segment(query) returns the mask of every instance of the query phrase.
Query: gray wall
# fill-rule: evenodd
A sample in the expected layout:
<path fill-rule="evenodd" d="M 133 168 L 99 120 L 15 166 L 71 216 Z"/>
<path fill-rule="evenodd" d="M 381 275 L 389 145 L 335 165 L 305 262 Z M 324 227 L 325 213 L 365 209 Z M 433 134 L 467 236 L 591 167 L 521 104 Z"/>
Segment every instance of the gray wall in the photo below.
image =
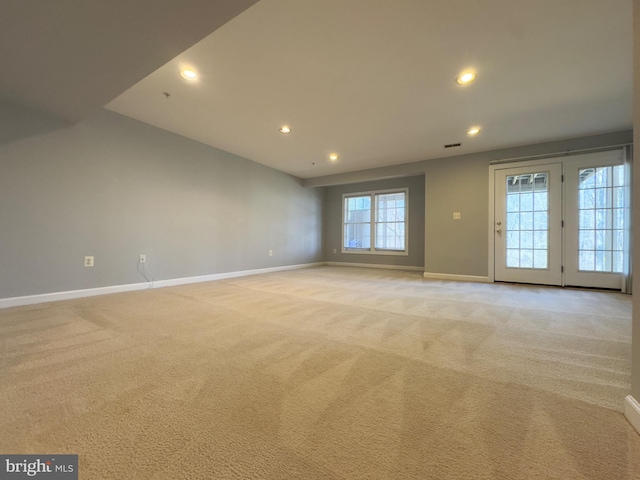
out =
<path fill-rule="evenodd" d="M 11 136 L 0 141 L 0 298 L 132 283 L 145 281 L 138 269 L 138 254 L 146 254 L 149 267 L 157 280 L 316 262 L 321 260 L 322 189 L 302 188 L 299 180 L 270 168 L 104 110 L 76 126 L 64 126 L 37 115 L 23 111 L 19 116 L 24 131 L 16 132 L 13 124 Z M 84 255 L 95 255 L 95 268 L 83 268 Z M 0 115 L 0 121 L 4 123 L 17 115 Z"/>
<path fill-rule="evenodd" d="M 324 261 L 339 262 L 424 267 L 424 207 L 425 203 L 424 190 L 424 176 L 414 176 L 378 181 L 328 187 L 325 192 L 323 229 L 324 233 Z M 409 255 L 347 254 L 341 253 L 342 239 L 342 195 L 346 193 L 362 192 L 373 190 L 379 190 L 409 187 L 409 231 L 408 235 Z M 332 253 L 334 249 L 338 250 L 336 254 Z"/>
<path fill-rule="evenodd" d="M 633 239 L 633 282 L 636 292 L 633 296 L 632 357 L 632 394 L 636 400 L 640 401 L 640 291 L 640 243 L 640 54 L 640 0 L 634 0 L 633 10 L 634 32 L 634 138 L 634 157 L 633 180 Z"/>
<path fill-rule="evenodd" d="M 426 182 L 425 267 L 425 272 L 481 276 L 488 276 L 488 197 L 489 193 L 488 176 L 489 163 L 486 159 L 464 158 L 453 163 L 447 159 L 442 159 L 431 162 L 427 165 L 425 174 Z M 460 212 L 461 216 L 459 220 L 453 220 L 453 212 Z"/>
<path fill-rule="evenodd" d="M 331 192 L 339 186 L 372 181 L 387 178 L 406 176 L 425 175 L 426 187 L 424 254 L 424 268 L 426 272 L 478 276 L 488 276 L 489 165 L 491 161 L 550 155 L 558 156 L 565 152 L 632 143 L 634 133 L 630 130 L 592 136 L 457 156 L 308 179 L 303 182 L 306 186 L 324 186 Z M 325 229 L 334 228 L 325 234 L 325 260 L 331 261 L 337 256 L 330 254 L 331 242 L 337 242 L 335 221 L 341 213 L 339 204 L 326 198 L 325 205 Z M 392 257 L 379 257 L 377 262 L 393 264 Z M 453 220 L 453 212 L 461 212 L 461 220 Z M 327 220 L 332 218 L 334 223 L 328 225 Z"/>

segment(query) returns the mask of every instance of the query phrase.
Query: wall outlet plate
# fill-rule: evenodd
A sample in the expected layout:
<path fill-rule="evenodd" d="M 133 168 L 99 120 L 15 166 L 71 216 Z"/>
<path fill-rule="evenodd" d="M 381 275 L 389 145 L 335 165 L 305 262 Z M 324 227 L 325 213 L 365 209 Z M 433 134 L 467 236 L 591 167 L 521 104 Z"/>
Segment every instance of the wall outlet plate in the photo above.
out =
<path fill-rule="evenodd" d="M 270 257 L 273 256 L 273 250 L 269 249 L 271 250 L 268 250 L 268 254 Z"/>
<path fill-rule="evenodd" d="M 453 215 L 453 219 L 456 220 L 462 219 L 461 218 L 461 213 L 459 212 L 454 212 Z"/>
<path fill-rule="evenodd" d="M 145 264 L 146 262 L 146 255 L 144 254 L 140 254 L 139 257 L 139 263 L 141 264 Z"/>
<path fill-rule="evenodd" d="M 84 259 L 84 266 L 87 267 L 94 267 L 94 256 L 85 256 Z"/>

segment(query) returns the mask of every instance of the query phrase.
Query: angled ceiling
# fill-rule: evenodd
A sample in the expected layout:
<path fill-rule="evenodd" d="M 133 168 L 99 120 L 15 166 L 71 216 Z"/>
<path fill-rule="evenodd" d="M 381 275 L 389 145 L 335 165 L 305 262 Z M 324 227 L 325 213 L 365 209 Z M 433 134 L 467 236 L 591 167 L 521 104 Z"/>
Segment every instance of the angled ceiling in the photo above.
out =
<path fill-rule="evenodd" d="M 150 73 L 258 1 L 256 0 L 111 0 L 101 2 L 81 0 L 3 0 L 0 11 L 0 98 L 3 102 L 24 107 L 72 122 L 77 122 L 94 112 Z"/>
<path fill-rule="evenodd" d="M 256 0 L 113 0 L 109 2 L 9 0 L 3 3 L 0 24 L 0 99 L 76 122 L 105 105 L 114 111 L 304 178 L 628 129 L 632 126 L 632 0 L 539 0 L 532 2 L 505 0 Z M 470 67 L 479 73 L 475 83 L 462 87 L 455 83 L 456 74 Z M 200 73 L 197 82 L 186 82 L 178 73 L 186 65 Z M 483 130 L 471 138 L 464 132 L 476 124 Z M 287 123 L 293 133 L 283 136 L 277 129 Z M 445 150 L 442 145 L 460 142 L 463 146 Z M 341 155 L 335 163 L 327 158 L 332 151 Z"/>

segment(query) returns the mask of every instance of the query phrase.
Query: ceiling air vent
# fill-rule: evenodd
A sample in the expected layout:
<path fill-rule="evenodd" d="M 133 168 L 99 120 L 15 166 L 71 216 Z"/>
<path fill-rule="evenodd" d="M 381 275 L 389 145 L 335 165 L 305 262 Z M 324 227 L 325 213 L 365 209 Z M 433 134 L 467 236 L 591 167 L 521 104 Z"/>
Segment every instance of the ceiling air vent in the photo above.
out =
<path fill-rule="evenodd" d="M 460 147 L 461 145 L 461 143 L 455 143 L 451 144 L 446 144 L 445 143 L 444 148 L 451 148 Z"/>

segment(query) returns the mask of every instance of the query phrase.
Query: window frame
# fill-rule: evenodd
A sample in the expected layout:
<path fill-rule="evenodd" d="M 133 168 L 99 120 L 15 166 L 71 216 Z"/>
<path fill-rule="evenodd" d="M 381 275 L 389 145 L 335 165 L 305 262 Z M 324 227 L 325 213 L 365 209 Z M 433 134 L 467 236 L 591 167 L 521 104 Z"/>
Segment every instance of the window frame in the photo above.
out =
<path fill-rule="evenodd" d="M 342 199 L 341 206 L 342 210 L 341 219 L 342 223 L 341 234 L 341 254 L 348 254 L 383 255 L 394 256 L 409 256 L 409 187 L 398 188 L 357 192 L 351 192 L 342 194 Z M 404 193 L 404 199 L 405 203 L 404 210 L 404 226 L 405 230 L 404 241 L 404 250 L 379 249 L 375 247 L 376 231 L 378 222 L 376 220 L 377 208 L 376 195 L 391 194 L 395 193 Z M 368 195 L 371 199 L 371 216 L 370 220 L 371 236 L 371 244 L 369 248 L 365 248 L 345 247 L 345 228 L 346 200 L 355 197 L 363 197 Z"/>

